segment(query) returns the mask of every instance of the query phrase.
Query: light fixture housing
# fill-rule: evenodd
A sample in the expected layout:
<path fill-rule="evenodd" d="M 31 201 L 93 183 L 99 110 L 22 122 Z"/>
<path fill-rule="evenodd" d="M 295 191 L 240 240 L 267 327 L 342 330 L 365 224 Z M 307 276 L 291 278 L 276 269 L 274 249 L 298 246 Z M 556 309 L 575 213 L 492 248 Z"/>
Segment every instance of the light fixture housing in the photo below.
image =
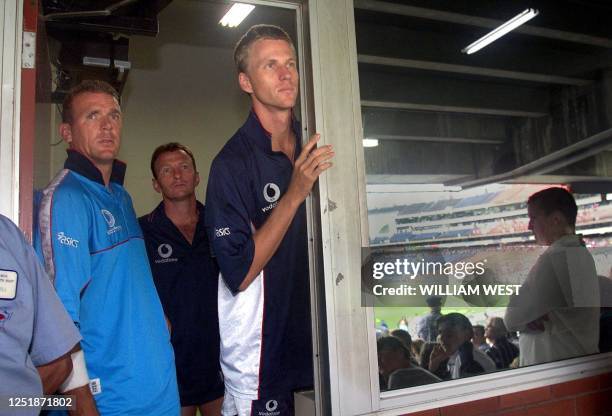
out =
<path fill-rule="evenodd" d="M 370 138 L 364 138 L 363 141 L 363 147 L 374 147 L 378 146 L 379 142 L 378 139 Z"/>
<path fill-rule="evenodd" d="M 503 36 L 538 15 L 540 11 L 529 8 L 519 14 L 488 33 L 462 50 L 462 53 L 471 54 L 476 52 Z"/>
<path fill-rule="evenodd" d="M 256 6 L 248 4 L 240 3 L 236 3 L 232 5 L 232 6 L 219 22 L 223 26 L 231 28 L 236 27 L 250 14 L 255 7 Z"/>

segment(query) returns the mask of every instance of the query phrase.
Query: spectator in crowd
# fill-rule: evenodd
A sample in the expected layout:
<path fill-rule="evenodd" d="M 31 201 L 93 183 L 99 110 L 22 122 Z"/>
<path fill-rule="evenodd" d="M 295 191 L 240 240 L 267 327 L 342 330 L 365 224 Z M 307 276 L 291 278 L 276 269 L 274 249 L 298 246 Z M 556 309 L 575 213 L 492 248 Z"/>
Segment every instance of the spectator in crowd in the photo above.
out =
<path fill-rule="evenodd" d="M 410 334 L 406 331 L 402 329 L 396 329 L 392 331 L 391 331 L 390 335 L 399 339 L 409 351 L 411 351 L 411 347 L 412 341 Z"/>
<path fill-rule="evenodd" d="M 162 202 L 149 214 L 139 219 L 144 236 L 150 264 L 156 288 L 166 315 L 171 325 L 171 341 L 174 348 L 182 416 L 195 416 L 198 409 L 203 416 L 220 415 L 224 388 L 219 361 L 219 329 L 217 305 L 218 285 L 218 269 L 210 255 L 209 244 L 204 225 L 205 206 L 196 200 L 195 191 L 200 179 L 193 154 L 187 147 L 178 143 L 167 143 L 156 148 L 151 158 L 150 166 L 153 177 L 153 188 L 162 196 Z"/>
<path fill-rule="evenodd" d="M 436 342 L 438 334 L 436 321 L 441 316 L 442 298 L 440 297 L 433 296 L 427 298 L 426 302 L 430 310 L 428 314 L 420 318 L 416 325 L 417 337 L 427 342 Z"/>
<path fill-rule="evenodd" d="M 400 339 L 392 336 L 380 337 L 377 342 L 379 369 L 383 379 L 387 383 L 383 386 L 381 386 L 381 390 L 390 390 L 428 384 L 441 381 L 439 378 L 424 369 L 414 365 L 410 351 Z"/>
<path fill-rule="evenodd" d="M 524 366 L 569 358 L 598 352 L 600 307 L 599 285 L 594 261 L 581 238 L 575 232 L 577 206 L 573 197 L 567 190 L 557 187 L 539 191 L 528 198 L 529 229 L 533 232 L 537 243 L 548 247 L 533 266 L 521 287 L 518 295 L 511 297 L 504 320 L 510 330 L 520 331 L 520 365 Z"/>
<path fill-rule="evenodd" d="M 450 313 L 439 318 L 437 322 L 440 339 L 440 345 L 435 346 L 431 354 L 429 362 L 429 370 L 433 372 L 437 371 L 444 360 L 448 359 L 447 365 L 448 377 L 454 379 L 481 374 L 495 370 L 495 363 L 484 353 L 475 347 L 470 341 L 473 336 L 472 324 L 467 317 L 459 313 Z"/>
<path fill-rule="evenodd" d="M 449 379 L 449 374 L 447 368 L 448 358 L 441 360 L 439 364 L 437 369 L 430 370 L 430 366 L 429 366 L 431 355 L 434 349 L 441 345 L 437 342 L 425 342 L 422 346 L 418 359 L 418 363 L 421 368 L 428 369 L 431 373 L 435 375 L 441 379 Z"/>
<path fill-rule="evenodd" d="M 69 147 L 64 167 L 44 191 L 38 217 L 38 231 L 35 235 L 36 246 L 59 297 L 83 337 L 77 352 L 81 361 L 73 360 L 73 372 L 85 380 L 78 388 L 65 392 L 76 397 L 77 410 L 85 414 L 122 415 L 178 415 L 180 409 L 173 352 L 163 310 L 153 282 L 142 234 L 129 195 L 123 186 L 126 165 L 116 159 L 119 151 L 123 119 L 118 95 L 111 85 L 101 81 L 86 80 L 70 90 L 64 101 L 60 134 Z"/>
<path fill-rule="evenodd" d="M 473 325 L 473 335 L 472 342 L 475 347 L 484 352 L 485 352 L 490 348 L 486 341 L 485 336 L 485 327 L 482 325 Z"/>
<path fill-rule="evenodd" d="M 70 352 L 80 340 L 80 335 L 57 296 L 33 249 L 25 240 L 20 230 L 7 218 L 0 214 L 0 307 L 0 381 L 0 398 L 5 399 L 9 397 L 38 397 L 56 392 L 58 388 L 62 391 L 72 389 L 71 379 L 67 379 L 72 369 L 72 362 Z M 3 409 L 2 415 L 37 415 L 41 409 L 31 407 L 29 408 Z"/>
<path fill-rule="evenodd" d="M 508 332 L 502 317 L 490 317 L 485 330 L 485 335 L 491 344 L 490 348 L 486 351 L 487 355 L 495 362 L 497 368 L 500 369 L 509 368 L 509 367 L 513 360 L 519 356 L 519 351 L 518 347 L 509 341 L 507 337 Z"/>

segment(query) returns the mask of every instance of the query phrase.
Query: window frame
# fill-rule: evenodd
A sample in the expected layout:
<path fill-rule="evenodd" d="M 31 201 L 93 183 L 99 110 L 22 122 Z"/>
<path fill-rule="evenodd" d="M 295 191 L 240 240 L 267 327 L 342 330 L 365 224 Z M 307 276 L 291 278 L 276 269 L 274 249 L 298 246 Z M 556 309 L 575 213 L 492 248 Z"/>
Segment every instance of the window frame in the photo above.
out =
<path fill-rule="evenodd" d="M 0 124 L 2 128 L 0 132 L 0 193 L 4 196 L 0 204 L 0 212 L 18 224 L 19 206 L 20 112 L 21 108 L 21 60 L 23 17 L 23 2 L 16 0 L 2 0 L 0 4 L 0 32 L 0 83 L 2 87 L 0 94 Z"/>
<path fill-rule="evenodd" d="M 447 406 L 569 381 L 612 371 L 612 353 L 604 353 L 440 383 L 380 393 L 378 377 L 374 309 L 360 305 L 360 284 L 361 246 L 367 246 L 367 218 L 364 153 L 361 146 L 363 135 L 359 87 L 353 0 L 309 0 L 308 4 L 311 41 L 314 106 L 317 131 L 322 134 L 322 142 L 333 144 L 336 154 L 333 167 L 319 179 L 321 233 L 329 364 L 330 411 L 335 415 L 373 414 L 382 415 L 395 415 Z"/>

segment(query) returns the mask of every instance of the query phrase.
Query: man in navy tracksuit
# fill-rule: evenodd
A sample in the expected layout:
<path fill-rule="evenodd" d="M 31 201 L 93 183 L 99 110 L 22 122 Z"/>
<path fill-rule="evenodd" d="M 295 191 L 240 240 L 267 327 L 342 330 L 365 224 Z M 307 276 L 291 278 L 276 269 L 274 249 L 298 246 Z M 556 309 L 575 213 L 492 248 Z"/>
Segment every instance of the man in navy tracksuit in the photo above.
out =
<path fill-rule="evenodd" d="M 163 200 L 150 214 L 139 218 L 156 287 L 166 315 L 171 325 L 171 340 L 174 348 L 182 416 L 195 416 L 198 408 L 203 416 L 220 414 L 224 389 L 219 362 L 219 331 L 217 309 L 218 268 L 210 256 L 209 244 L 204 225 L 205 207 L 196 199 L 195 190 L 200 180 L 192 152 L 186 147 L 178 143 L 167 143 L 156 148 L 151 159 L 151 169 L 154 189 L 162 195 Z"/>
<path fill-rule="evenodd" d="M 314 135 L 302 149 L 299 123 L 294 120 L 292 111 L 297 98 L 299 79 L 294 46 L 286 33 L 276 26 L 260 25 L 251 28 L 237 44 L 234 55 L 239 75 L 239 87 L 251 97 L 252 109 L 246 122 L 227 143 L 213 161 L 208 181 L 206 226 L 221 272 L 218 296 L 219 320 L 221 339 L 221 366 L 224 374 L 226 391 L 223 407 L 224 415 L 280 415 L 293 414 L 292 392 L 297 389 L 312 386 L 312 349 L 311 345 L 306 220 L 304 202 L 318 176 L 331 166 L 332 146 L 315 147 L 320 136 Z"/>

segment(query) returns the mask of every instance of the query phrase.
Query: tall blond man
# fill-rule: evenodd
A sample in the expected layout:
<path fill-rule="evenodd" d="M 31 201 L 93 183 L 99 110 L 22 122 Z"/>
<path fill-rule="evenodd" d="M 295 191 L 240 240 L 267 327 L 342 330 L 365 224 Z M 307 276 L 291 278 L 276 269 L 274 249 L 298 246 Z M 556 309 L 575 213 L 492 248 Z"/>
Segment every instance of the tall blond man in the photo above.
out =
<path fill-rule="evenodd" d="M 208 181 L 206 222 L 213 251 L 221 269 L 218 298 L 221 345 L 221 365 L 225 379 L 226 390 L 223 408 L 224 415 L 293 414 L 293 394 L 295 390 L 312 386 L 313 368 L 309 296 L 307 230 L 304 202 L 318 177 L 331 166 L 332 146 L 315 147 L 320 137 L 316 134 L 302 147 L 301 129 L 292 112 L 298 96 L 299 77 L 295 49 L 287 33 L 277 26 L 260 25 L 250 28 L 237 44 L 234 55 L 240 89 L 250 96 L 252 108 L 246 121 L 214 159 Z"/>

